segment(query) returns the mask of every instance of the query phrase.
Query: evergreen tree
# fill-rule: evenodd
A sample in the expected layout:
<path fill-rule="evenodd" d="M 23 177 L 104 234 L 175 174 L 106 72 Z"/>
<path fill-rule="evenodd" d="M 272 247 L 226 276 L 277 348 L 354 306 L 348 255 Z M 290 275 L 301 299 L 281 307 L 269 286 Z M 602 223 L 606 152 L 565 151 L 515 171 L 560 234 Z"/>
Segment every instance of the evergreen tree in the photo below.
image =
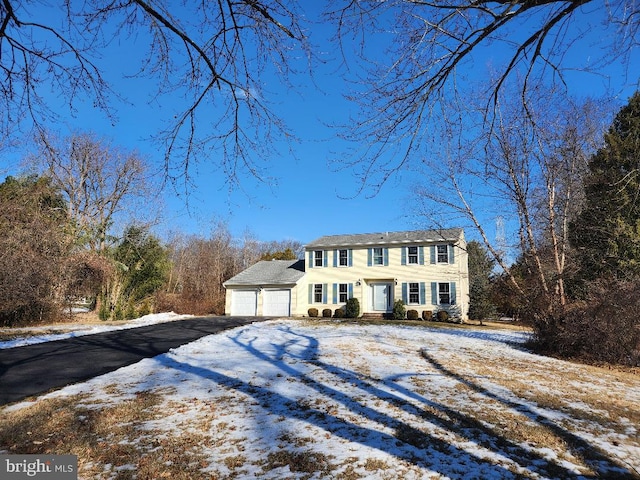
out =
<path fill-rule="evenodd" d="M 136 306 L 159 290 L 165 283 L 169 267 L 168 253 L 157 238 L 149 234 L 146 229 L 135 226 L 130 226 L 126 230 L 120 244 L 113 250 L 112 257 L 117 273 L 105 288 L 100 315 L 103 320 L 112 317 L 117 320 L 128 318 L 133 318 L 137 315 Z"/>
<path fill-rule="evenodd" d="M 636 92 L 630 99 L 628 104 L 620 110 L 605 137 L 605 144 L 589 161 L 589 172 L 585 180 L 586 206 L 572 226 L 571 231 L 571 241 L 578 251 L 582 281 L 605 277 L 614 277 L 622 280 L 637 278 L 640 274 L 640 92 Z"/>
<path fill-rule="evenodd" d="M 269 251 L 263 254 L 260 258 L 260 260 L 293 260 L 297 259 L 297 256 L 291 248 L 287 247 L 286 249 L 277 251 Z"/>
<path fill-rule="evenodd" d="M 491 259 L 486 250 L 478 241 L 471 241 L 467 244 L 467 248 L 469 271 L 469 289 L 470 301 L 468 314 L 470 319 L 482 320 L 490 317 L 495 314 L 496 309 L 491 299 L 491 279 L 495 261 Z"/>

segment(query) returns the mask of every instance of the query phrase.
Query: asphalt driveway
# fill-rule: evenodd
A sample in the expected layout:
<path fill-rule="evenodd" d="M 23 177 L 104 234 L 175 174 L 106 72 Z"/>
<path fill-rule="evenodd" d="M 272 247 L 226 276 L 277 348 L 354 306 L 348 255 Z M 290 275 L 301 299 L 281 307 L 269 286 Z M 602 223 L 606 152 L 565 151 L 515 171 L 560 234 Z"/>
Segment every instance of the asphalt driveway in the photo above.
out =
<path fill-rule="evenodd" d="M 133 363 L 143 359 L 165 353 L 171 349 L 211 334 L 215 334 L 228 329 L 263 320 L 257 317 L 197 317 L 192 319 L 182 320 L 123 330 L 102 333 L 8 349 L 0 349 L 0 405 L 14 402 L 70 384 L 83 381 Z"/>

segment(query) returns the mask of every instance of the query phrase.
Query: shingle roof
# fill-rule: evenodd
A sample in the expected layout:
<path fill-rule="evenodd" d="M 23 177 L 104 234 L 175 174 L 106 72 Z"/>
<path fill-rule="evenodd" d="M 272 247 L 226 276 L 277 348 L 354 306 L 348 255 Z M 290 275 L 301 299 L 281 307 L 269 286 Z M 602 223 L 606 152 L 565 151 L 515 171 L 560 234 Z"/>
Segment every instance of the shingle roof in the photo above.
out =
<path fill-rule="evenodd" d="M 260 261 L 225 282 L 223 286 L 232 285 L 283 285 L 294 284 L 305 274 L 305 267 L 304 260 L 274 260 L 270 261 Z"/>
<path fill-rule="evenodd" d="M 306 245 L 305 248 L 348 246 L 391 244 L 403 244 L 425 242 L 457 241 L 462 234 L 463 230 L 459 228 L 451 228 L 453 229 L 389 232 L 343 235 L 338 235 L 324 236 L 317 239 Z"/>

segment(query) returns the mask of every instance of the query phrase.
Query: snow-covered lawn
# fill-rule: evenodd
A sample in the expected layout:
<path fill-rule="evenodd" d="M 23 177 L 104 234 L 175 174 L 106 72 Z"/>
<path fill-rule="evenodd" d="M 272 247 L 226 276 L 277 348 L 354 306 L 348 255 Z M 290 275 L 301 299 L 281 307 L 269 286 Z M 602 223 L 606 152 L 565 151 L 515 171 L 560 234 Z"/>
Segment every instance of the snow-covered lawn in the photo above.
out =
<path fill-rule="evenodd" d="M 75 454 L 79 456 L 80 478 L 269 478 L 405 479 L 440 478 L 497 479 L 520 478 L 639 478 L 640 377 L 533 355 L 518 346 L 527 338 L 524 332 L 471 329 L 281 320 L 258 323 L 216 334 L 81 384 L 70 386 L 30 402 L 23 402 L 0 410 L 0 452 Z"/>

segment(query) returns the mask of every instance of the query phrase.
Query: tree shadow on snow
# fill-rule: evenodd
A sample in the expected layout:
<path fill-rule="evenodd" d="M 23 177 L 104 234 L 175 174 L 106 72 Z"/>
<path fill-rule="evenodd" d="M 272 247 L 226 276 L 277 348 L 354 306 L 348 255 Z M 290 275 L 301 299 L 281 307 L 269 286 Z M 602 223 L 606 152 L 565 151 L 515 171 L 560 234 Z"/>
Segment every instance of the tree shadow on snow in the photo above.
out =
<path fill-rule="evenodd" d="M 468 415 L 453 410 L 445 405 L 419 395 L 398 383 L 399 378 L 377 379 L 366 377 L 340 366 L 327 364 L 319 360 L 319 344 L 317 339 L 296 332 L 287 327 L 281 327 L 283 342 L 270 345 L 271 351 L 267 353 L 256 347 L 257 337 L 245 339 L 247 331 L 241 329 L 231 340 L 260 361 L 267 362 L 278 369 L 284 378 L 295 378 L 304 385 L 366 420 L 384 426 L 379 429 L 363 426 L 330 413 L 308 399 L 292 399 L 268 388 L 251 384 L 241 379 L 179 361 L 165 355 L 157 358 L 163 365 L 196 375 L 249 396 L 269 413 L 304 422 L 324 430 L 337 437 L 381 451 L 414 465 L 453 478 L 477 478 L 490 479 L 527 478 L 533 473 L 558 478 L 637 478 L 594 447 L 551 421 L 533 412 L 524 405 L 499 397 L 466 378 L 448 370 L 428 355 L 424 358 L 442 375 L 461 383 L 482 395 L 504 404 L 543 426 L 567 442 L 573 454 L 582 458 L 590 465 L 595 473 L 591 475 L 578 474 L 560 463 L 545 457 L 502 436 L 489 426 Z M 304 362 L 336 377 L 339 382 L 350 385 L 383 402 L 380 408 L 371 408 L 357 396 L 349 395 L 329 385 L 320 382 L 289 363 Z M 390 408 L 401 410 L 416 421 L 403 421 L 386 412 Z M 442 438 L 455 433 L 457 445 L 466 445 L 466 450 L 427 431 L 439 430 Z M 496 457 L 510 460 L 500 464 Z M 480 446 L 490 451 L 483 454 Z M 405 376 L 420 376 L 416 373 Z"/>

